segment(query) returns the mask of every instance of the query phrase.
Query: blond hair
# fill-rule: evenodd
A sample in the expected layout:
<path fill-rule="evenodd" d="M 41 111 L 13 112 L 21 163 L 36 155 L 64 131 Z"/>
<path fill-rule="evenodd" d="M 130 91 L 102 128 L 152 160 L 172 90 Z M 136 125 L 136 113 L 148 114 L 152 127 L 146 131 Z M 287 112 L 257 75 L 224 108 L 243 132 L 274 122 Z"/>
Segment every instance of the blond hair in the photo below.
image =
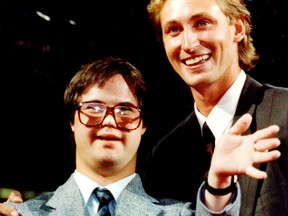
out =
<path fill-rule="evenodd" d="M 233 24 L 237 18 L 242 17 L 245 21 L 245 35 L 242 41 L 238 43 L 239 64 L 241 68 L 247 72 L 253 69 L 258 62 L 259 56 L 256 52 L 251 35 L 252 27 L 251 19 L 251 15 L 245 4 L 242 0 L 215 0 L 219 6 L 221 10 L 229 19 L 231 24 Z M 151 0 L 147 7 L 147 9 L 149 16 L 150 22 L 155 30 L 156 34 L 158 40 L 162 40 L 162 32 L 160 20 L 160 14 L 163 7 L 166 1 L 167 0 Z"/>

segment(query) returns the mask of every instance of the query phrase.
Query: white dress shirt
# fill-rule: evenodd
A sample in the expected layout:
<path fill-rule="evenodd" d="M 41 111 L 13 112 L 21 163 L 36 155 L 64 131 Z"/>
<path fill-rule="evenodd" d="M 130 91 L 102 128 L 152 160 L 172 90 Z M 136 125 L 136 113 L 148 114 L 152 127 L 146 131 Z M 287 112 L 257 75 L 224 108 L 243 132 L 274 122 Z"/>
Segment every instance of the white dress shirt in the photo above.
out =
<path fill-rule="evenodd" d="M 213 108 L 209 114 L 207 118 L 199 112 L 197 108 L 196 103 L 194 103 L 194 109 L 199 123 L 202 129 L 204 122 L 206 121 L 215 138 L 215 145 L 217 145 L 222 134 L 232 126 L 233 118 L 235 114 L 240 95 L 246 79 L 246 73 L 242 70 L 235 81 L 218 102 Z"/>

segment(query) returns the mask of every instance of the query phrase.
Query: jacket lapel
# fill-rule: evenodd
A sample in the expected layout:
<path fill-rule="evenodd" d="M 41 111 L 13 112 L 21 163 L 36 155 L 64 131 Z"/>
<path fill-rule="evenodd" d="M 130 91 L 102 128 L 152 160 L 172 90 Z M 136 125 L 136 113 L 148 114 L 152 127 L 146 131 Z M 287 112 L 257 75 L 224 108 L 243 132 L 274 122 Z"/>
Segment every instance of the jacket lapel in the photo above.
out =
<path fill-rule="evenodd" d="M 255 112 L 255 109 L 257 105 L 260 101 L 262 96 L 262 85 L 258 82 L 247 75 L 247 77 L 242 90 L 237 107 L 234 119 L 234 124 L 243 114 L 248 113 L 249 113 L 253 116 Z"/>
<path fill-rule="evenodd" d="M 117 201 L 116 215 L 160 215 L 161 209 L 154 205 L 152 204 L 158 202 L 157 200 L 145 193 L 141 180 L 138 174 L 132 180 L 126 187 L 121 194 Z"/>
<path fill-rule="evenodd" d="M 243 134 L 251 134 L 257 130 L 257 126 L 256 115 L 257 105 L 262 101 L 263 93 L 263 89 L 261 84 L 247 75 L 247 78 L 240 96 L 237 108 L 236 113 L 233 119 L 234 124 L 243 114 L 248 113 L 252 115 L 253 119 L 251 124 L 248 130 Z M 257 199 L 255 199 L 255 196 L 259 191 L 264 180 L 256 180 L 246 176 L 239 176 L 238 180 L 240 184 L 241 190 L 243 195 L 241 197 L 241 203 L 245 204 L 245 208 L 241 208 L 241 215 L 249 215 L 254 213 L 252 212 L 256 205 Z M 260 164 L 255 165 L 256 168 L 261 169 L 265 169 L 266 163 L 265 163 L 260 165 Z M 249 196 L 250 193 L 253 196 Z"/>
<path fill-rule="evenodd" d="M 51 209 L 51 211 L 55 211 L 55 214 L 60 215 L 89 215 L 87 211 L 86 213 L 84 207 L 85 204 L 80 191 L 72 175 L 71 175 L 69 179 L 67 180 L 65 184 L 64 184 L 58 188 L 57 189 L 52 197 L 48 201 L 46 204 L 46 207 Z"/>

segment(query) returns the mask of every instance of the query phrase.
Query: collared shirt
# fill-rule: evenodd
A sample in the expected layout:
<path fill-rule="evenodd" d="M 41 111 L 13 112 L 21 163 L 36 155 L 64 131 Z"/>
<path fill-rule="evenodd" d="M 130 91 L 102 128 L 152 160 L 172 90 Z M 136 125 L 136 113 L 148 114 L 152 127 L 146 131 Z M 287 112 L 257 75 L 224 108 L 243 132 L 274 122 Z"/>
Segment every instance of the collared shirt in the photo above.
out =
<path fill-rule="evenodd" d="M 215 145 L 217 145 L 222 134 L 232 126 L 233 118 L 235 114 L 240 95 L 246 79 L 246 74 L 242 69 L 236 80 L 213 108 L 209 114 L 207 118 L 199 112 L 196 106 L 196 103 L 194 103 L 194 109 L 199 123 L 202 128 L 205 121 L 206 121 L 215 138 Z"/>
<path fill-rule="evenodd" d="M 78 186 L 82 194 L 84 200 L 85 206 L 88 210 L 91 216 L 92 215 L 96 215 L 98 209 L 99 203 L 99 202 L 96 197 L 92 192 L 97 187 L 103 187 L 91 179 L 76 170 L 75 170 L 73 175 L 76 183 Z M 120 194 L 131 180 L 135 177 L 135 173 L 125 178 L 104 187 L 107 188 L 111 192 L 115 200 L 110 203 L 109 206 L 110 211 L 112 216 L 115 214 L 115 209 L 117 202 L 117 198 L 118 198 Z"/>

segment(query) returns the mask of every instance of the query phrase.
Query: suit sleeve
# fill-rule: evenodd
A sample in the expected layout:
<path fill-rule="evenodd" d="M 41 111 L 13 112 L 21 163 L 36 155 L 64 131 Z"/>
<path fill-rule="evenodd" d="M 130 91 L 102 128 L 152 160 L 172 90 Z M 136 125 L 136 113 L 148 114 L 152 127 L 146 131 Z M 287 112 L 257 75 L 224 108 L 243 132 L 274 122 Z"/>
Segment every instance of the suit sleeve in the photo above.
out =
<path fill-rule="evenodd" d="M 204 192 L 205 188 L 204 186 L 204 182 L 203 182 L 200 187 L 197 194 L 196 213 L 197 216 L 205 216 L 214 215 L 212 216 L 221 215 L 227 215 L 236 216 L 240 214 L 240 205 L 241 195 L 240 186 L 238 182 L 237 184 L 237 192 L 235 192 L 232 196 L 231 201 L 223 210 L 218 212 L 214 211 L 211 210 L 206 207 L 202 201 L 204 197 Z"/>

